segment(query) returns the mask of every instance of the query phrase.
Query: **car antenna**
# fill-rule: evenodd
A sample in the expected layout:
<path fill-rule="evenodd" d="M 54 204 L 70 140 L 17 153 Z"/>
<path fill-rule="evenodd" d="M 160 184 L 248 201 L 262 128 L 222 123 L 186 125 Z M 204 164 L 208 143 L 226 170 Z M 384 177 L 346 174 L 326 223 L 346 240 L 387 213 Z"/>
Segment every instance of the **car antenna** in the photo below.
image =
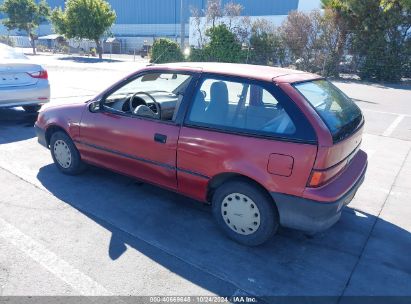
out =
<path fill-rule="evenodd" d="M 158 61 L 171 47 L 171 45 L 169 46 L 165 49 L 163 53 L 159 54 L 161 55 L 157 57 L 154 61 L 149 64 L 149 66 L 154 65 L 158 62 Z"/>

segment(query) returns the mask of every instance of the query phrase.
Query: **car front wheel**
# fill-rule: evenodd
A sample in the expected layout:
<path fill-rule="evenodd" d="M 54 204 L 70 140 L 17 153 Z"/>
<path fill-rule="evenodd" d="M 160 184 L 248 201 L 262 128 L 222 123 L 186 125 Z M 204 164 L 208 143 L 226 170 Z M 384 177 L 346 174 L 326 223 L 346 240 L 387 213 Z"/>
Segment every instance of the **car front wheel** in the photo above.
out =
<path fill-rule="evenodd" d="M 279 226 L 279 219 L 278 212 L 274 203 L 270 197 L 262 190 L 250 183 L 241 180 L 225 183 L 218 188 L 214 194 L 212 202 L 213 206 L 213 214 L 218 224 L 227 235 L 232 239 L 242 244 L 249 246 L 257 246 L 269 240 L 276 232 Z"/>
<path fill-rule="evenodd" d="M 50 149 L 53 160 L 55 164 L 61 172 L 70 175 L 76 175 L 80 173 L 84 170 L 85 166 L 81 159 L 80 154 L 70 137 L 65 133 L 61 131 L 56 131 L 58 132 L 53 133 L 50 140 Z"/>

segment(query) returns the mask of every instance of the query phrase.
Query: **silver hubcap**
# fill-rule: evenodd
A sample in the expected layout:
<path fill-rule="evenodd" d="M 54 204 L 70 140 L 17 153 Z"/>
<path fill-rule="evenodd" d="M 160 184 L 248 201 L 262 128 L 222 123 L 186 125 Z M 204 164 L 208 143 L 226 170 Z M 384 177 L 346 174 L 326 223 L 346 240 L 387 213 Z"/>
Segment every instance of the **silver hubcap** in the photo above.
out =
<path fill-rule="evenodd" d="M 232 193 L 225 197 L 221 206 L 221 212 L 225 222 L 234 232 L 244 235 L 248 235 L 253 233 L 259 228 L 260 224 L 260 214 L 259 210 L 257 206 L 252 199 L 245 195 L 238 193 Z"/>
<path fill-rule="evenodd" d="M 55 143 L 53 148 L 54 152 L 55 159 L 56 159 L 60 166 L 66 169 L 70 167 L 72 159 L 71 152 L 67 144 L 62 140 L 57 140 Z"/>

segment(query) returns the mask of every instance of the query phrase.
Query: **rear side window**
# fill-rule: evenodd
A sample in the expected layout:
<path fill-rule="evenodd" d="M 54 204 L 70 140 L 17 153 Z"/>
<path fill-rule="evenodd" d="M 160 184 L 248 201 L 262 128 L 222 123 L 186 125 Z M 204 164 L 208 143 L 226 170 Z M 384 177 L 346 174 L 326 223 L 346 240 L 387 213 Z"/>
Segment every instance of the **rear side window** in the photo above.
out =
<path fill-rule="evenodd" d="M 246 82 L 229 81 L 225 80 L 210 78 L 205 78 L 195 96 L 188 118 L 190 124 L 215 128 L 215 129 L 228 130 L 272 136 L 286 137 L 291 136 L 296 133 L 296 127 L 293 121 L 284 108 L 270 92 L 260 85 Z"/>
<path fill-rule="evenodd" d="M 362 115 L 360 110 L 356 104 L 348 97 L 331 83 L 325 80 L 317 80 L 296 84 L 294 86 L 315 109 L 321 118 L 325 123 L 329 129 L 333 137 L 334 142 L 340 141 L 350 135 L 358 126 L 362 120 Z"/>

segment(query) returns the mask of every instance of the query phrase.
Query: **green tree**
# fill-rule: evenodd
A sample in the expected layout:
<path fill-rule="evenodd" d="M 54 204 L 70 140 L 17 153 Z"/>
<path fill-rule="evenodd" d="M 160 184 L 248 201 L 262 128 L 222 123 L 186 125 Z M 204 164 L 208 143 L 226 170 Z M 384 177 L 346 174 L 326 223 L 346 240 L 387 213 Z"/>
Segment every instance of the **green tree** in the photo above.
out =
<path fill-rule="evenodd" d="M 313 32 L 312 22 L 308 14 L 302 12 L 296 11 L 292 11 L 287 17 L 279 29 L 283 41 L 287 49 L 293 63 L 298 60 L 304 63 L 302 69 L 308 69 L 308 63 L 311 58 L 312 45 L 311 44 L 310 36 Z"/>
<path fill-rule="evenodd" d="M 337 13 L 329 9 L 325 9 L 322 15 L 318 16 L 319 20 L 319 29 L 321 33 L 319 39 L 320 39 L 317 45 L 323 58 L 320 57 L 322 69 L 321 73 L 325 76 L 330 76 L 339 77 L 340 62 L 341 62 L 347 42 L 347 37 L 346 24 L 338 19 Z"/>
<path fill-rule="evenodd" d="M 4 12 L 8 17 L 2 22 L 7 28 L 9 30 L 21 30 L 26 32 L 29 37 L 31 45 L 33 50 L 33 54 L 36 54 L 36 46 L 35 42 L 36 40 L 35 31 L 38 26 L 43 22 L 47 20 L 50 14 L 50 9 L 47 3 L 43 0 L 37 4 L 34 0 L 5 0 L 3 4 L 0 7 L 0 11 Z"/>
<path fill-rule="evenodd" d="M 218 20 L 220 18 L 223 16 L 223 9 L 221 5 L 221 0 L 208 0 L 207 3 L 206 14 L 206 18 L 208 23 L 211 22 L 213 28 L 215 27 Z"/>
<path fill-rule="evenodd" d="M 156 63 L 160 63 L 179 62 L 184 60 L 179 44 L 174 41 L 164 38 L 156 40 L 153 44 L 150 56 L 151 57 L 150 61 Z"/>
<path fill-rule="evenodd" d="M 218 25 L 225 24 L 229 31 L 235 34 L 238 41 L 243 42 L 248 41 L 250 33 L 249 29 L 251 26 L 251 22 L 249 16 L 240 16 L 244 8 L 241 4 L 236 3 L 232 0 L 227 1 L 217 0 L 207 0 L 206 10 L 201 10 L 193 5 L 190 8 L 192 18 L 190 26 L 194 29 L 193 34 L 194 38 L 197 39 L 197 47 L 201 49 L 209 42 L 207 31 L 210 28 L 214 28 Z M 226 2 L 224 6 L 222 6 L 223 2 Z"/>
<path fill-rule="evenodd" d="M 278 64 L 283 65 L 285 57 L 285 49 L 282 40 L 278 31 L 271 23 L 263 19 L 258 19 L 252 24 L 251 31 L 250 41 L 251 55 L 250 62 L 255 64 L 268 65 L 274 65 Z"/>
<path fill-rule="evenodd" d="M 398 81 L 405 72 L 405 68 L 411 59 L 409 55 L 409 46 L 411 23 L 411 0 L 329 0 L 322 3 L 334 11 L 345 23 L 347 28 L 347 33 L 350 38 L 350 49 L 356 57 L 359 63 L 358 68 L 361 78 L 371 80 L 379 80 Z"/>
<path fill-rule="evenodd" d="M 403 68 L 411 59 L 407 54 L 407 42 L 411 37 L 408 32 L 411 26 L 411 10 L 405 8 L 401 1 L 382 1 L 379 3 L 372 3 L 368 0 L 363 3 L 358 3 L 353 8 L 354 12 L 364 18 L 353 18 L 353 46 L 355 53 L 359 55 L 360 63 L 359 70 L 361 79 L 395 81 L 400 80 L 405 71 Z M 363 6 L 368 3 L 368 7 Z"/>
<path fill-rule="evenodd" d="M 298 11 L 293 11 L 288 16 L 279 29 L 282 41 L 287 49 L 287 52 L 293 64 L 296 64 L 297 68 L 303 70 L 313 72 L 321 72 L 323 67 L 324 54 L 323 53 L 324 50 L 322 42 L 322 15 L 317 10 L 310 13 L 306 13 Z"/>
<path fill-rule="evenodd" d="M 116 17 L 115 11 L 111 9 L 110 5 L 105 0 L 67 0 L 65 9 L 64 11 L 60 8 L 53 10 L 51 18 L 54 29 L 57 33 L 63 34 L 67 38 L 88 39 L 93 40 L 96 44 L 97 51 L 101 60 L 103 52 L 101 42 L 101 38 L 104 34 L 112 26 L 115 21 Z"/>
<path fill-rule="evenodd" d="M 226 25 L 222 24 L 214 27 L 210 28 L 206 31 L 206 35 L 209 37 L 210 41 L 203 49 L 204 53 L 204 57 L 207 61 L 226 62 L 239 63 L 244 57 L 242 47 L 235 34 L 229 31 Z"/>
<path fill-rule="evenodd" d="M 329 33 L 334 30 L 337 34 L 335 42 L 335 46 L 330 53 L 332 57 L 328 62 L 326 67 L 328 70 L 328 74 L 334 76 L 339 76 L 339 64 L 341 60 L 347 45 L 347 40 L 350 20 L 348 12 L 348 5 L 347 1 L 343 0 L 321 0 L 322 6 L 325 11 L 325 17 L 328 24 L 324 26 L 331 25 L 325 30 L 329 30 Z"/>

